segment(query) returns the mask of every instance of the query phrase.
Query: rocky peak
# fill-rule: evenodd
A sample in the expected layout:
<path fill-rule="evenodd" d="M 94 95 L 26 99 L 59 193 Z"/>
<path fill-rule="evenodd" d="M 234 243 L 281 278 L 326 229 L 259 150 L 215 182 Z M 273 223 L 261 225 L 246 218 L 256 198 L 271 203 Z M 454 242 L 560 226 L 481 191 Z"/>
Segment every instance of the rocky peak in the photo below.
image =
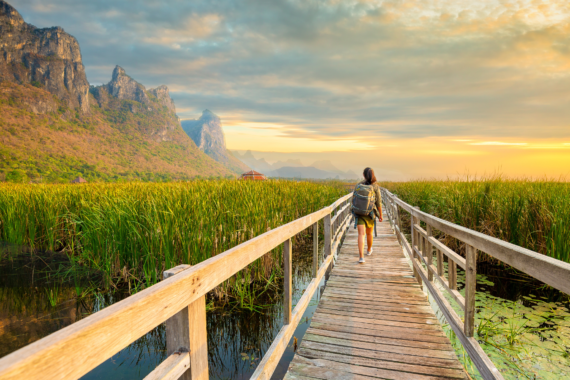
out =
<path fill-rule="evenodd" d="M 88 95 L 89 87 L 82 62 L 81 52 L 77 40 L 59 27 L 55 27 L 40 29 L 26 23 L 18 12 L 7 2 L 0 0 L 0 81 L 4 80 L 19 84 L 30 83 L 43 88 L 52 93 L 65 102 L 72 108 L 78 108 L 84 113 L 89 113 Z"/>
<path fill-rule="evenodd" d="M 142 103 L 146 105 L 150 103 L 150 100 L 147 94 L 145 87 L 127 75 L 124 69 L 119 66 L 116 66 L 113 72 L 112 79 L 107 86 L 109 94 L 123 100 L 130 100 Z"/>
<path fill-rule="evenodd" d="M 246 165 L 237 159 L 227 150 L 224 133 L 222 127 L 222 123 L 219 117 L 209 110 L 204 110 L 200 118 L 196 120 L 185 120 L 181 123 L 184 130 L 201 150 L 215 160 L 225 165 L 236 173 L 242 173 L 250 168 Z"/>
<path fill-rule="evenodd" d="M 171 98 L 170 96 L 168 87 L 164 85 L 162 85 L 154 89 L 150 89 L 149 92 L 150 93 L 155 96 L 160 103 L 168 108 L 171 112 L 175 113 L 176 111 L 174 102 Z"/>
<path fill-rule="evenodd" d="M 204 110 L 201 117 L 196 120 L 186 120 L 182 122 L 182 127 L 193 140 L 200 149 L 208 154 L 212 153 L 212 154 L 226 157 L 226 152 L 225 137 L 224 135 L 220 118 L 209 110 Z"/>

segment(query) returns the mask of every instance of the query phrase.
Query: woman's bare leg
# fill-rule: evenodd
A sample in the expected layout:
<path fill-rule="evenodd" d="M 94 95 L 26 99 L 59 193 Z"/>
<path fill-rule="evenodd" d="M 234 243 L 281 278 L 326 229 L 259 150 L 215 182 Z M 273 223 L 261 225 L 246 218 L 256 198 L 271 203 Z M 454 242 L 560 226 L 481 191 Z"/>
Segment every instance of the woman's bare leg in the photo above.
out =
<path fill-rule="evenodd" d="M 358 233 L 358 243 L 359 255 L 361 259 L 363 258 L 364 242 L 365 230 L 365 226 L 363 225 L 357 225 Z"/>
<path fill-rule="evenodd" d="M 373 228 L 372 227 L 366 229 L 367 245 L 368 252 L 370 252 L 372 247 L 373 241 L 373 234 L 372 232 Z"/>

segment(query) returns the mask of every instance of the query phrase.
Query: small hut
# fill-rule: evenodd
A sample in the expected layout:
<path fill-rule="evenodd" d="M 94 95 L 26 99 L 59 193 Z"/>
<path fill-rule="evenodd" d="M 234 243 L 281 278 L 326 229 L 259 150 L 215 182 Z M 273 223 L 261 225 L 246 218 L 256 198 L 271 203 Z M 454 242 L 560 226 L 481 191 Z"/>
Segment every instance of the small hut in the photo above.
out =
<path fill-rule="evenodd" d="M 245 180 L 265 180 L 267 179 L 266 176 L 260 173 L 253 170 L 251 170 L 241 175 L 240 179 Z"/>
<path fill-rule="evenodd" d="M 87 183 L 87 181 L 81 177 L 78 177 L 74 179 L 71 182 L 71 183 L 76 184 L 83 183 Z"/>

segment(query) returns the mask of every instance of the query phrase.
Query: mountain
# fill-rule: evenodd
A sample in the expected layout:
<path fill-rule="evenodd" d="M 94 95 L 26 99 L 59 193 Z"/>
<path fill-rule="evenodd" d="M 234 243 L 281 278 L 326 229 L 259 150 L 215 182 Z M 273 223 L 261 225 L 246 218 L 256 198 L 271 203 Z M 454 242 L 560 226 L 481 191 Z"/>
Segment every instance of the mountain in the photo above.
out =
<path fill-rule="evenodd" d="M 306 166 L 298 159 L 289 159 L 285 161 L 278 161 L 273 164 L 269 164 L 263 157 L 256 159 L 251 151 L 247 151 L 242 154 L 234 150 L 234 154 L 242 161 L 253 169 L 262 173 L 269 177 L 292 178 L 323 179 L 355 179 L 359 177 L 351 170 L 344 172 L 335 167 L 330 161 L 316 161 L 312 166 Z"/>
<path fill-rule="evenodd" d="M 89 84 L 86 78 L 79 45 L 76 39 L 59 27 L 39 29 L 32 25 L 25 23 L 22 17 L 14 8 L 4 1 L 0 0 L 0 81 L 7 81 L 19 84 L 32 84 L 42 88 L 55 95 L 70 108 L 78 108 L 82 114 L 90 111 L 88 94 L 89 90 Z"/>
<path fill-rule="evenodd" d="M 233 154 L 248 166 L 257 171 L 263 173 L 267 175 L 274 170 L 273 166 L 267 162 L 264 158 L 257 159 L 253 156 L 252 152 L 248 150 L 243 154 L 238 153 L 240 152 L 234 151 Z"/>
<path fill-rule="evenodd" d="M 221 119 L 215 114 L 208 110 L 204 110 L 200 118 L 196 120 L 186 120 L 182 121 L 182 128 L 195 143 L 200 150 L 218 162 L 222 163 L 236 173 L 240 174 L 251 169 L 248 166 L 235 157 L 226 147 L 225 136 L 222 127 Z"/>
<path fill-rule="evenodd" d="M 79 45 L 75 39 L 58 27 L 41 29 L 25 23 L 19 13 L 4 1 L 0 1 L 0 180 L 62 182 L 80 176 L 88 180 L 120 181 L 125 180 L 182 180 L 202 176 L 209 177 L 234 176 L 232 171 L 203 153 L 183 130 L 167 86 L 148 89 L 132 78 L 119 66 L 115 67 L 110 82 L 101 86 L 89 86 L 84 72 Z"/>

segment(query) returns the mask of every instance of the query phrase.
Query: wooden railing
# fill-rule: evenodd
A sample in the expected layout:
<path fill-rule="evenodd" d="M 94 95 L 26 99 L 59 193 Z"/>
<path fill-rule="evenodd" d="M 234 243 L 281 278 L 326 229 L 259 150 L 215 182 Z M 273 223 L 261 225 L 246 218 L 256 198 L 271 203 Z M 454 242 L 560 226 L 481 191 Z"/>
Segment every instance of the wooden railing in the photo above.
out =
<path fill-rule="evenodd" d="M 419 283 L 424 285 L 438 305 L 441 311 L 484 379 L 502 379 L 502 376 L 474 338 L 475 320 L 476 267 L 477 249 L 565 293 L 570 295 L 570 264 L 457 225 L 426 213 L 404 202 L 386 189 L 382 189 L 383 201 L 385 205 L 385 211 L 394 227 L 399 241 L 413 264 L 414 275 Z M 465 244 L 465 259 L 433 237 L 433 228 L 455 238 Z M 434 278 L 464 311 L 464 318 L 463 322 L 433 282 Z M 408 242 L 402 230 L 401 209 L 411 215 L 411 246 Z M 457 290 L 457 265 L 465 270 L 465 298 Z M 448 257 L 448 278 L 444 279 L 444 265 L 443 255 Z M 420 225 L 420 221 L 426 224 L 425 230 Z M 434 251 L 436 260 L 434 265 Z"/>
<path fill-rule="evenodd" d="M 305 310 L 323 277 L 333 264 L 333 258 L 351 218 L 349 205 L 352 193 L 339 199 L 332 205 L 263 234 L 194 266 L 181 265 L 165 272 L 163 281 L 0 359 L 0 379 L 78 379 L 160 324 L 166 322 L 167 358 L 146 379 L 208 379 L 208 368 L 206 321 L 206 294 L 254 261 L 283 243 L 284 272 L 284 325 L 254 372 L 252 379 L 270 379 Z M 313 255 L 313 279 L 292 311 L 292 266 L 291 237 L 313 225 L 314 250 Z M 318 221 L 324 219 L 324 262 L 318 267 Z"/>

